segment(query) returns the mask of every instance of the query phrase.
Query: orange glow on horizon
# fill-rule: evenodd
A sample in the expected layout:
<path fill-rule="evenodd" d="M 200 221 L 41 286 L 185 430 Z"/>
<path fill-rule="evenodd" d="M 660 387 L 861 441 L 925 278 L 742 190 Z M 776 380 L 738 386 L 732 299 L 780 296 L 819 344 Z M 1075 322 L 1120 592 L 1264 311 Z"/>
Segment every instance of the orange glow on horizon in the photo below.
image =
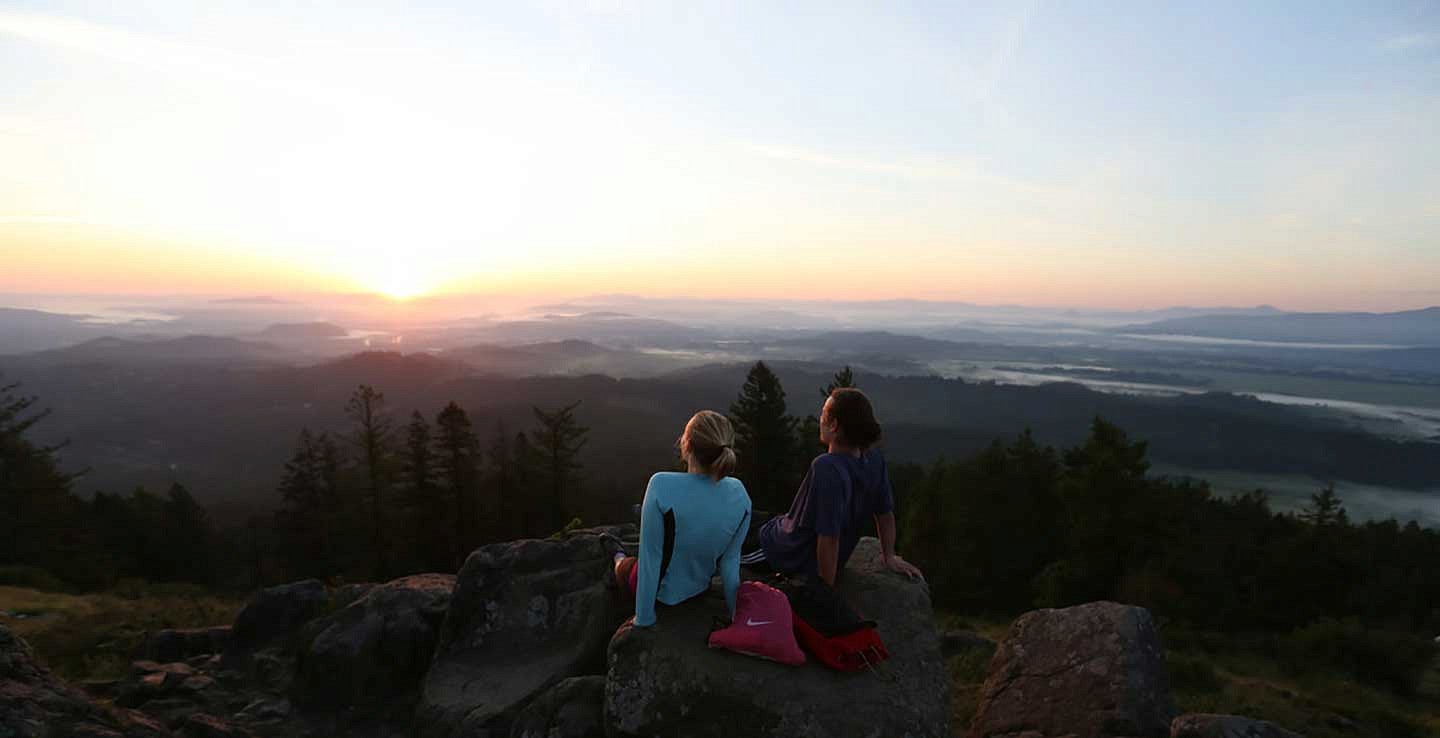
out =
<path fill-rule="evenodd" d="M 622 293 L 659 298 L 793 300 L 885 300 L 902 298 L 1096 309 L 1150 309 L 1178 305 L 1270 305 L 1299 310 L 1402 310 L 1432 305 L 1440 295 L 1389 290 L 1388 265 L 1334 266 L 1288 277 L 1272 255 L 1257 254 L 1245 261 L 1218 264 L 1150 258 L 1118 270 L 1113 263 L 1078 260 L 1058 252 L 1034 259 L 1011 243 L 912 244 L 910 260 L 881 258 L 893 248 L 881 242 L 833 242 L 817 245 L 800 233 L 747 244 L 703 243 L 664 256 L 621 254 L 598 248 L 578 256 L 530 255 L 523 248 L 496 255 L 492 249 L 417 249 L 385 255 L 380 247 L 325 250 L 297 249 L 287 255 L 278 250 L 197 245 L 192 241 L 149 237 L 131 229 L 64 222 L 0 223 L 0 251 L 6 255 L 0 293 L 207 295 L 366 294 L 415 308 L 478 295 L 516 303 L 562 300 L 593 294 Z"/>

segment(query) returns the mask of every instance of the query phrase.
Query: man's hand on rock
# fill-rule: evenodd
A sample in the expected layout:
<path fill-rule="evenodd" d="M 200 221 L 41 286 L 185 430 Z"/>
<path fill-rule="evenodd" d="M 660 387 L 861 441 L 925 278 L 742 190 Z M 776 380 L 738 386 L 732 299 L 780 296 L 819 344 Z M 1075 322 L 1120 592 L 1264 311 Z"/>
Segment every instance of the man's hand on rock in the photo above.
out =
<path fill-rule="evenodd" d="M 902 574 L 913 579 L 924 579 L 922 572 L 917 567 L 904 560 L 899 554 L 891 556 L 883 557 L 883 564 L 885 568 L 890 571 Z"/>

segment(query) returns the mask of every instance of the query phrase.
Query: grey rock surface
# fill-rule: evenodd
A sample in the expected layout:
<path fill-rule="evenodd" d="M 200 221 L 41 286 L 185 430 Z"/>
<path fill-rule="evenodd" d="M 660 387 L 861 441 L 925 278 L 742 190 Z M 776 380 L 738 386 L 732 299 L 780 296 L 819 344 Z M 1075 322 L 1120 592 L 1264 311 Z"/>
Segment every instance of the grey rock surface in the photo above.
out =
<path fill-rule="evenodd" d="M 1068 608 L 1032 611 L 1017 619 L 994 655 L 969 734 L 970 738 L 1167 738 L 1176 712 L 1160 637 L 1150 613 L 1142 608 L 1107 602 L 1095 602 Z"/>
<path fill-rule="evenodd" d="M 503 735 L 521 708 L 535 696 L 568 677 L 602 672 L 606 645 L 614 631 L 633 605 L 614 588 L 611 573 L 617 541 L 594 532 L 581 531 L 561 539 L 525 540 L 488 545 L 471 553 L 459 574 L 429 673 L 425 679 L 416 716 L 417 734 L 429 738 Z"/>
<path fill-rule="evenodd" d="M 536 698 L 519 714 L 510 731 L 509 738 L 605 738 L 603 714 L 604 704 L 605 676 L 593 675 L 563 680 Z"/>
<path fill-rule="evenodd" d="M 372 588 L 340 610 L 306 624 L 296 653 L 296 676 L 292 690 L 297 701 L 310 708 L 337 708 L 402 700 L 415 692 L 429 667 L 456 578 L 452 575 L 424 574 L 401 578 Z"/>

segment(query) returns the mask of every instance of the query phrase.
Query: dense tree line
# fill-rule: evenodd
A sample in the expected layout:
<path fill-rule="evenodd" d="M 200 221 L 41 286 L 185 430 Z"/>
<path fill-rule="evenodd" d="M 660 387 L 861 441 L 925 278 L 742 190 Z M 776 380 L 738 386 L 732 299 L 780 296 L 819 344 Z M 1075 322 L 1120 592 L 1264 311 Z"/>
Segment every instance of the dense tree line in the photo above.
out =
<path fill-rule="evenodd" d="M 27 431 L 45 418 L 47 412 L 35 410 L 36 399 L 19 394 L 18 384 L 0 384 L 0 565 L 12 579 L 33 576 L 56 578 L 82 588 L 107 587 L 127 578 L 146 578 L 207 584 L 218 583 L 215 564 L 225 546 L 206 513 L 183 486 L 174 483 L 162 497 L 140 488 L 126 494 L 99 494 L 85 501 L 70 490 L 78 476 L 61 472 L 57 458 L 58 448 L 38 446 L 26 438 Z"/>
<path fill-rule="evenodd" d="M 1119 427 L 1097 419 L 1085 443 L 1062 452 L 1037 444 L 1027 432 L 1009 443 L 997 442 L 972 458 L 896 470 L 907 483 L 903 538 L 907 555 L 922 562 L 940 600 L 955 608 L 1015 611 L 1034 606 L 1059 606 L 1106 598 L 1144 604 L 1162 615 L 1220 629 L 1296 627 L 1325 614 L 1411 629 L 1440 628 L 1440 532 L 1409 522 L 1351 523 L 1333 486 L 1316 493 L 1305 511 L 1284 515 L 1271 510 L 1263 490 L 1225 499 L 1216 496 L 1202 483 L 1149 476 L 1145 442 L 1131 440 Z"/>
<path fill-rule="evenodd" d="M 585 487 L 584 470 L 578 459 L 589 431 L 577 422 L 578 402 L 552 411 L 534 408 L 535 428 L 511 435 L 498 423 L 489 444 L 483 444 L 465 410 L 452 402 L 438 411 L 433 424 L 416 410 L 402 429 L 396 425 L 381 392 L 365 384 L 357 388 L 344 409 L 350 428 L 337 434 L 300 431 L 277 488 L 278 511 L 221 531 L 185 487 L 176 482 L 161 496 L 141 488 L 126 494 L 97 493 L 87 500 L 74 492 L 78 476 L 62 473 L 56 448 L 34 445 L 25 435 L 47 413 L 35 410 L 36 398 L 20 395 L 18 384 L 0 385 L 0 580 L 55 579 L 81 589 L 109 588 L 128 578 L 246 588 L 297 578 L 373 580 L 422 571 L 455 571 L 472 548 L 496 540 L 549 535 L 568 524 Z"/>
<path fill-rule="evenodd" d="M 1332 485 L 1315 494 L 1302 512 L 1284 515 L 1271 510 L 1263 490 L 1225 499 L 1215 496 L 1205 484 L 1149 476 L 1145 442 L 1131 440 L 1120 428 L 1097 418 L 1085 443 L 1062 452 L 1039 444 L 1026 432 L 1008 443 L 998 441 L 972 458 L 901 468 L 894 476 L 905 485 L 902 550 L 925 569 L 938 604 L 964 611 L 1012 612 L 1105 599 L 1144 605 L 1164 620 L 1226 632 L 1342 632 L 1404 664 L 1399 682 L 1411 680 L 1427 663 L 1440 623 L 1440 532 L 1393 520 L 1353 524 Z M 1402 646 L 1386 646 L 1385 633 L 1424 633 L 1424 638 L 1392 641 Z"/>
<path fill-rule="evenodd" d="M 498 423 L 488 443 L 482 441 L 467 410 L 450 401 L 430 420 L 418 410 L 411 411 L 408 424 L 398 426 L 387 408 L 384 392 L 361 384 L 345 407 L 350 429 L 338 437 L 301 430 L 279 486 L 281 507 L 273 522 L 279 545 L 272 548 L 266 580 L 307 577 L 380 580 L 417 571 L 455 571 L 473 548 L 493 541 L 549 535 L 570 522 L 586 483 L 579 458 L 589 430 L 577 422 L 578 402 L 552 411 L 534 408 L 535 428 L 512 436 Z"/>

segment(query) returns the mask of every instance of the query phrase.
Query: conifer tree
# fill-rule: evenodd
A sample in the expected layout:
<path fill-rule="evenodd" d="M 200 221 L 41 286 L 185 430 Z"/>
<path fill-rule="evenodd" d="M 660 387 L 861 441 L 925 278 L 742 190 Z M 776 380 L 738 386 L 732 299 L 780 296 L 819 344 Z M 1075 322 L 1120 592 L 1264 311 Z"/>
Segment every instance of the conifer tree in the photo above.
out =
<path fill-rule="evenodd" d="M 405 442 L 400 463 L 400 480 L 403 490 L 405 510 L 410 525 L 411 538 L 400 550 L 410 552 L 406 564 L 407 569 L 439 570 L 450 565 L 451 539 L 447 512 L 437 481 L 437 455 L 430 425 L 422 414 L 415 410 L 405 430 Z"/>
<path fill-rule="evenodd" d="M 582 467 L 578 460 L 578 454 L 587 442 L 588 428 L 579 425 L 574 413 L 580 403 L 577 402 L 550 412 L 543 411 L 536 407 L 532 409 L 539 426 L 531 432 L 531 442 L 536 455 L 536 471 L 547 498 L 543 518 L 548 534 L 558 531 L 568 522 L 573 511 L 567 495 L 573 495 L 580 483 Z"/>
<path fill-rule="evenodd" d="M 284 551 L 287 569 L 295 576 L 327 577 L 333 575 L 326 537 L 327 525 L 326 492 L 320 451 L 315 438 L 308 429 L 301 429 L 292 457 L 285 464 L 278 490 L 282 499 L 282 507 L 276 517 L 284 536 Z"/>
<path fill-rule="evenodd" d="M 520 523 L 520 535 L 527 537 L 534 537 L 548 534 L 544 529 L 549 516 L 539 495 L 533 494 L 539 481 L 537 452 L 526 433 L 518 432 L 509 445 L 512 451 L 511 460 L 515 506 Z"/>
<path fill-rule="evenodd" d="M 492 523 L 487 533 L 490 541 L 525 535 L 524 525 L 517 487 L 515 463 L 512 442 L 503 421 L 497 421 L 495 434 L 490 441 L 487 454 L 489 460 L 485 482 L 486 494 L 494 511 Z"/>
<path fill-rule="evenodd" d="M 1321 491 L 1310 496 L 1310 501 L 1298 515 L 1300 519 L 1319 527 L 1325 527 L 1339 525 L 1344 525 L 1349 523 L 1348 513 L 1336 491 L 1333 482 L 1326 485 Z"/>
<path fill-rule="evenodd" d="M 162 555 L 160 578 L 202 584 L 213 583 L 212 549 L 215 539 L 215 530 L 206 512 L 186 488 L 177 482 L 172 484 L 163 503 L 163 540 L 159 551 Z"/>
<path fill-rule="evenodd" d="M 378 580 L 385 580 L 390 574 L 386 547 L 387 542 L 384 530 L 385 492 L 388 481 L 389 443 L 393 430 L 393 423 L 384 411 L 384 395 L 368 385 L 360 385 L 352 395 L 347 405 L 347 414 L 354 425 L 351 440 L 359 454 L 359 462 L 365 478 L 365 496 L 371 519 L 371 541 L 374 559 L 374 577 Z"/>
<path fill-rule="evenodd" d="M 476 541 L 475 520 L 479 517 L 476 505 L 476 487 L 480 457 L 479 441 L 472 428 L 472 424 L 466 412 L 454 402 L 450 402 L 437 416 L 438 434 L 435 439 L 435 449 L 437 477 L 444 486 L 451 505 L 450 514 L 453 518 L 450 557 L 456 566 L 462 563 Z"/>
<path fill-rule="evenodd" d="M 37 445 L 25 437 L 28 431 L 49 414 L 49 410 L 35 411 L 36 398 L 18 395 L 19 383 L 4 384 L 0 379 L 0 564 L 20 564 L 44 568 L 59 576 L 75 580 L 86 577 L 92 567 L 86 552 L 92 542 L 86 540 L 87 529 L 76 522 L 85 518 L 84 505 L 71 493 L 70 486 L 74 478 L 60 471 L 55 447 Z"/>
<path fill-rule="evenodd" d="M 832 380 L 826 387 L 821 390 L 822 397 L 828 399 L 835 389 L 842 388 L 852 388 L 856 387 L 852 368 L 848 364 L 834 374 Z"/>
<path fill-rule="evenodd" d="M 796 447 L 795 440 L 797 420 L 786 412 L 785 393 L 778 377 L 762 362 L 757 362 L 750 371 L 740 394 L 730 408 L 730 416 L 735 428 L 738 458 L 738 476 L 744 481 L 757 509 L 772 512 L 786 510 L 795 490 Z"/>

